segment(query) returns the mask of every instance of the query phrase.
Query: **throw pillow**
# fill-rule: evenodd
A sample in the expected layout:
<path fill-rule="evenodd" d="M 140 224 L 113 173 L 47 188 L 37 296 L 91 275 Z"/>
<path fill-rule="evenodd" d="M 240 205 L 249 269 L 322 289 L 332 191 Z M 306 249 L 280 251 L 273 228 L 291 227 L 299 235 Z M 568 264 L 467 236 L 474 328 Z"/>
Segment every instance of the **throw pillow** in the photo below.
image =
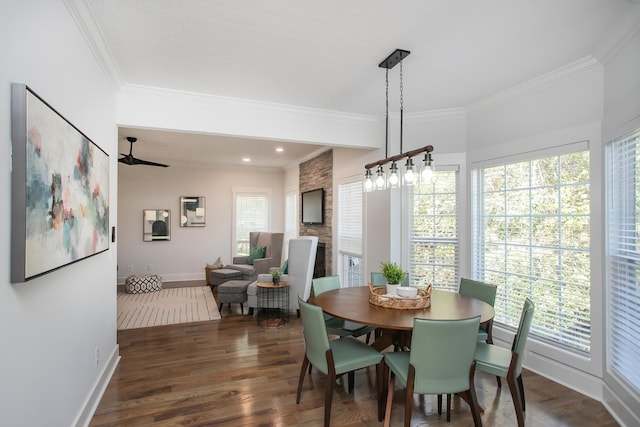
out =
<path fill-rule="evenodd" d="M 286 259 L 283 264 L 281 268 L 281 273 L 284 274 L 288 274 L 288 259 Z"/>
<path fill-rule="evenodd" d="M 249 265 L 253 265 L 255 259 L 264 258 L 266 253 L 266 247 L 253 247 L 255 248 L 250 248 L 250 252 L 248 258 L 248 263 Z"/>

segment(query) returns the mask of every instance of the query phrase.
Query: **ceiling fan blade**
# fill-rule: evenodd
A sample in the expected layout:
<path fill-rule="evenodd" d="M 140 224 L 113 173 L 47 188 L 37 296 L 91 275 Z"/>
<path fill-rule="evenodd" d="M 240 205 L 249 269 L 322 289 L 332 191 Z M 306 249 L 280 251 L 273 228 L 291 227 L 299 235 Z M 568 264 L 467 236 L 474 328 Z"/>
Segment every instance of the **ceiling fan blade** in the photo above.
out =
<path fill-rule="evenodd" d="M 122 157 L 118 159 L 118 163 L 119 162 L 129 165 L 145 165 L 161 167 L 168 167 L 169 165 L 159 163 L 140 159 L 133 157 L 132 153 L 133 143 L 137 141 L 137 138 L 133 137 L 126 137 L 130 144 L 130 149 L 129 154 L 125 154 L 121 153 Z"/>
<path fill-rule="evenodd" d="M 132 158 L 132 165 L 145 165 L 163 167 L 168 167 L 169 165 L 159 163 L 140 159 L 134 158 Z"/>
<path fill-rule="evenodd" d="M 130 156 L 124 155 L 124 157 L 119 158 L 118 161 L 119 162 L 129 165 L 132 165 L 132 159 Z"/>

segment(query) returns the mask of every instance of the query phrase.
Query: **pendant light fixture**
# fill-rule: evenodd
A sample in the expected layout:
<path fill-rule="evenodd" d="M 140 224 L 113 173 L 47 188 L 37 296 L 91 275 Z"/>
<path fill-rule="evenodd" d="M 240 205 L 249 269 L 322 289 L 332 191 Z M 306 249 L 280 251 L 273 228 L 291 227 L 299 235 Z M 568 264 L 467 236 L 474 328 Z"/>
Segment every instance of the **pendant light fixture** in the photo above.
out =
<path fill-rule="evenodd" d="M 412 186 L 419 178 L 424 182 L 432 182 L 434 175 L 434 165 L 432 156 L 433 146 L 430 145 L 404 153 L 402 152 L 403 144 L 403 73 L 402 62 L 411 52 L 406 50 L 397 49 L 380 63 L 378 67 L 386 69 L 385 140 L 385 158 L 365 165 L 364 191 L 368 192 L 390 188 L 398 188 L 402 185 Z M 389 148 L 389 70 L 396 66 L 400 64 L 400 154 L 390 157 L 388 152 Z M 425 152 L 422 168 L 413 162 L 413 157 Z M 398 162 L 405 158 L 407 159 L 404 165 L 404 171 L 399 171 Z M 383 165 L 390 163 L 388 177 L 385 173 Z M 376 168 L 375 176 L 370 170 Z"/>

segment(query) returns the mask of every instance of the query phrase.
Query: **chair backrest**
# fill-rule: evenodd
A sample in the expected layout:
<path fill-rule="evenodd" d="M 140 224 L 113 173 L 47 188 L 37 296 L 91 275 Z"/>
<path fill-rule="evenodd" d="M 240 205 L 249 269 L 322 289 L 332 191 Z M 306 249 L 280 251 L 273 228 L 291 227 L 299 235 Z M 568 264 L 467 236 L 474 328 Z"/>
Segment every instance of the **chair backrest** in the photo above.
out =
<path fill-rule="evenodd" d="M 384 285 L 388 282 L 387 281 L 382 274 L 383 273 L 377 272 L 371 272 L 371 282 L 373 286 L 379 286 Z"/>
<path fill-rule="evenodd" d="M 282 254 L 283 241 L 284 233 L 268 232 L 250 232 L 249 240 L 250 248 L 261 247 L 266 247 L 265 258 L 273 258 L 276 266 L 280 265 Z"/>
<path fill-rule="evenodd" d="M 371 272 L 371 282 L 373 286 L 377 286 L 386 285 L 387 283 L 387 279 L 379 272 Z M 409 276 L 407 273 L 403 279 L 401 285 L 406 286 L 408 286 L 409 282 Z"/>
<path fill-rule="evenodd" d="M 496 285 L 486 283 L 469 279 L 461 278 L 458 292 L 459 294 L 469 296 L 483 301 L 489 304 L 493 307 L 495 303 L 497 289 Z"/>
<path fill-rule="evenodd" d="M 414 319 L 410 355 L 410 362 L 415 368 L 415 379 L 414 392 L 421 394 L 438 394 L 453 393 L 470 389 L 469 372 L 474 359 L 480 315 L 472 318 L 459 320 L 442 320 Z"/>
<path fill-rule="evenodd" d="M 326 353 L 330 348 L 329 342 L 322 310 L 319 306 L 312 305 L 304 301 L 298 297 L 298 304 L 303 326 L 303 331 L 306 347 L 305 351 L 308 359 L 313 366 L 327 375 L 328 369 L 326 357 Z"/>
<path fill-rule="evenodd" d="M 532 321 L 535 309 L 534 304 L 530 298 L 526 298 L 523 307 L 517 331 L 512 346 L 512 351 L 518 354 L 516 369 L 516 376 L 519 376 L 521 372 L 522 358 Z"/>
<path fill-rule="evenodd" d="M 290 283 L 291 288 L 290 295 L 290 309 L 298 309 L 297 296 L 305 301 L 309 298 L 311 291 L 313 274 L 315 263 L 316 253 L 318 241 L 318 237 L 314 236 L 306 236 L 294 239 L 290 239 L 289 243 L 288 266 L 288 276 L 287 278 Z"/>
<path fill-rule="evenodd" d="M 314 295 L 317 296 L 325 292 L 332 290 L 338 289 L 341 287 L 340 282 L 340 278 L 336 275 L 331 275 L 333 276 L 328 276 L 316 278 L 312 280 L 313 285 Z"/>

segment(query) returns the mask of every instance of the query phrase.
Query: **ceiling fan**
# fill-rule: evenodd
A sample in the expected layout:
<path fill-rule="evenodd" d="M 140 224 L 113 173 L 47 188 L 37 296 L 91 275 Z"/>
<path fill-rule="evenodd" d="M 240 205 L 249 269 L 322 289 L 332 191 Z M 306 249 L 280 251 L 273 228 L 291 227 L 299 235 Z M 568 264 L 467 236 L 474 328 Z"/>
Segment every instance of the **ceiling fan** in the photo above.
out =
<path fill-rule="evenodd" d="M 145 165 L 163 167 L 168 167 L 169 165 L 154 162 L 140 159 L 133 157 L 132 152 L 133 143 L 137 141 L 137 137 L 129 137 L 125 138 L 130 142 L 130 150 L 128 155 L 120 153 L 125 157 L 120 157 L 117 161 L 128 165 Z"/>

